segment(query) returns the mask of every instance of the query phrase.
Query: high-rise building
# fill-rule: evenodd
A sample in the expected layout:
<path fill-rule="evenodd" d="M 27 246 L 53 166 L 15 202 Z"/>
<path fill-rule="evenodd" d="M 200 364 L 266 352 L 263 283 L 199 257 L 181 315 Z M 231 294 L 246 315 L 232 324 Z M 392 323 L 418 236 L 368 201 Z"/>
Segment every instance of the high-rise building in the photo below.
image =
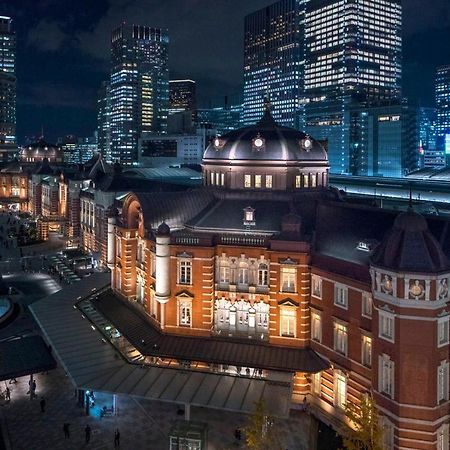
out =
<path fill-rule="evenodd" d="M 435 91 L 437 112 L 436 130 L 437 138 L 437 155 L 443 162 L 447 159 L 447 165 L 450 165 L 450 65 L 437 68 Z"/>
<path fill-rule="evenodd" d="M 444 163 L 444 159 L 437 153 L 436 144 L 436 123 L 437 113 L 436 108 L 428 107 L 420 107 L 418 110 L 418 114 L 419 144 L 419 151 L 423 156 L 423 166 L 429 168 L 442 167 Z"/>
<path fill-rule="evenodd" d="M 112 162 L 111 151 L 111 106 L 110 83 L 109 81 L 103 82 L 98 95 L 98 113 L 97 122 L 98 144 L 98 149 L 107 162 Z"/>
<path fill-rule="evenodd" d="M 294 126 L 300 105 L 303 89 L 304 51 L 304 16 L 305 0 L 281 0 L 245 17 L 244 50 L 244 93 L 243 124 L 248 125 L 256 123 L 264 112 L 264 97 L 268 97 L 274 107 L 274 118 L 281 124 L 287 126 Z"/>
<path fill-rule="evenodd" d="M 16 54 L 16 37 L 12 27 L 12 18 L 0 15 L 0 159 L 9 159 L 9 155 L 14 154 L 17 149 L 16 140 Z"/>
<path fill-rule="evenodd" d="M 352 118 L 349 110 L 357 104 L 364 106 L 399 104 L 401 99 L 402 15 L 401 0 L 311 0 L 306 3 L 305 24 L 305 79 L 304 90 L 305 114 L 301 123 L 305 130 L 318 139 L 329 138 L 328 147 L 331 170 L 338 173 L 351 173 L 351 131 Z"/>
<path fill-rule="evenodd" d="M 123 24 L 112 32 L 112 47 L 111 51 L 112 65 L 110 87 L 111 109 L 111 148 L 110 159 L 128 165 L 136 163 L 138 158 L 138 140 L 142 132 L 166 132 L 169 92 L 168 61 L 168 36 L 166 30 L 144 26 Z"/>
<path fill-rule="evenodd" d="M 169 114 L 173 114 L 178 112 L 189 111 L 193 111 L 197 108 L 196 97 L 196 85 L 195 81 L 191 80 L 169 80 Z"/>

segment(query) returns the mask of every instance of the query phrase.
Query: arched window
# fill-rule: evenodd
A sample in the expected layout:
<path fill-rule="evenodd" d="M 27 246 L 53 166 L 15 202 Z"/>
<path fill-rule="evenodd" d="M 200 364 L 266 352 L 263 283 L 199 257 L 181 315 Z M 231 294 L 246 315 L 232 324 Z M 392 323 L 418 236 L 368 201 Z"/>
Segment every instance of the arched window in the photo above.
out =
<path fill-rule="evenodd" d="M 267 304 L 262 301 L 261 301 L 254 304 L 254 307 L 256 311 L 256 323 L 259 328 L 263 328 L 267 329 L 268 328 L 269 316 L 269 304 Z"/>
<path fill-rule="evenodd" d="M 258 270 L 258 286 L 268 286 L 268 279 L 269 273 L 267 264 L 260 264 Z"/>
<path fill-rule="evenodd" d="M 223 283 L 225 284 L 230 283 L 230 265 L 228 261 L 229 260 L 222 260 L 220 261 L 219 272 L 219 283 Z"/>
<path fill-rule="evenodd" d="M 248 264 L 245 262 L 241 262 L 240 264 L 239 262 L 238 277 L 238 283 L 241 284 L 248 284 Z"/>

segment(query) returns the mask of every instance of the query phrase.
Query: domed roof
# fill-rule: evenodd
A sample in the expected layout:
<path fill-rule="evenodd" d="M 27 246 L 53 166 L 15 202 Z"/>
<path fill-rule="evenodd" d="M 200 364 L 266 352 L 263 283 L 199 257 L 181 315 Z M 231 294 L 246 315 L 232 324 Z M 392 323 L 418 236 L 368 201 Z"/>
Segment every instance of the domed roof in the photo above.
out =
<path fill-rule="evenodd" d="M 169 236 L 170 234 L 170 227 L 164 222 L 163 222 L 158 226 L 157 233 L 160 236 Z"/>
<path fill-rule="evenodd" d="M 450 270 L 450 264 L 439 243 L 429 230 L 426 219 L 411 208 L 409 208 L 407 212 L 401 213 L 396 219 L 392 228 L 381 243 L 376 249 L 372 257 L 372 264 L 382 267 L 397 271 L 409 272 L 436 273 Z"/>
<path fill-rule="evenodd" d="M 266 108 L 265 114 L 257 124 L 232 131 L 220 137 L 215 138 L 207 148 L 203 156 L 203 160 L 232 160 L 237 161 L 241 160 L 276 161 L 284 162 L 289 161 L 295 162 L 300 161 L 322 163 L 328 164 L 328 154 L 320 143 L 304 133 L 291 128 L 285 127 L 277 124 L 270 113 L 270 109 Z"/>
<path fill-rule="evenodd" d="M 45 157 L 51 159 L 62 158 L 62 151 L 57 145 L 48 143 L 42 138 L 36 142 L 23 146 L 20 152 L 20 156 L 23 158 L 37 158 L 41 159 Z"/>

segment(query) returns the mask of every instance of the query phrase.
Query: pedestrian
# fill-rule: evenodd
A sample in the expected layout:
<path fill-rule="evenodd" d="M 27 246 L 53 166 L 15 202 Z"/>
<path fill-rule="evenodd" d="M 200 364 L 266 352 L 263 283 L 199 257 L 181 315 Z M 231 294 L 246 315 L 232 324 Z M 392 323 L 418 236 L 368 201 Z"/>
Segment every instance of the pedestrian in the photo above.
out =
<path fill-rule="evenodd" d="M 10 391 L 9 387 L 6 387 L 5 396 L 5 400 L 9 401 L 11 400 L 10 395 Z"/>
<path fill-rule="evenodd" d="M 239 427 L 237 427 L 234 432 L 235 439 L 238 441 L 242 440 L 241 439 L 241 431 Z"/>
<path fill-rule="evenodd" d="M 40 401 L 40 405 L 41 411 L 43 414 L 45 411 L 46 402 L 44 397 L 42 397 Z"/>
<path fill-rule="evenodd" d="M 116 429 L 115 433 L 114 442 L 114 447 L 120 447 L 120 434 L 119 429 Z"/>
<path fill-rule="evenodd" d="M 34 399 L 36 395 L 36 383 L 34 379 L 31 384 L 30 391 L 30 399 Z"/>
<path fill-rule="evenodd" d="M 70 423 L 64 423 L 63 426 L 64 435 L 65 439 L 70 439 L 70 431 L 69 426 L 70 428 Z"/>
<path fill-rule="evenodd" d="M 85 428 L 85 442 L 88 443 L 89 443 L 91 435 L 91 429 L 88 423 Z"/>

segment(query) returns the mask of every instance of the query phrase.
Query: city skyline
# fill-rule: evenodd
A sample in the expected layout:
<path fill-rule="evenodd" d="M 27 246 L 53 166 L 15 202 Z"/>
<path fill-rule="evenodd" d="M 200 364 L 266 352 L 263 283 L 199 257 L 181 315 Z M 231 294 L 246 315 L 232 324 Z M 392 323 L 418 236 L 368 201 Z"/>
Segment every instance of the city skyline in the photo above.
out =
<path fill-rule="evenodd" d="M 50 0 L 37 6 L 26 1 L 19 5 L 0 3 L 4 13 L 13 16 L 15 30 L 18 36 L 18 130 L 19 142 L 23 142 L 24 136 L 38 135 L 43 125 L 45 134 L 52 138 L 69 133 L 89 136 L 96 127 L 97 105 L 97 92 L 101 81 L 107 76 L 109 57 L 108 44 L 111 31 L 123 19 L 169 28 L 171 39 L 169 54 L 170 78 L 192 78 L 197 82 L 200 105 L 207 103 L 208 99 L 240 91 L 243 79 L 243 39 L 245 15 L 274 2 L 254 0 L 233 7 L 233 1 L 223 2 L 215 7 L 214 14 L 223 17 L 220 21 L 212 20 L 207 3 L 201 0 L 192 2 L 172 2 L 154 8 L 154 2 L 129 2 L 125 5 L 115 0 L 97 2 L 95 6 L 84 10 L 82 3 L 67 10 L 65 2 L 54 3 Z M 424 105 L 433 105 L 434 93 L 434 75 L 436 66 L 448 64 L 450 60 L 450 51 L 438 45 L 450 32 L 450 6 L 443 1 L 437 2 L 418 17 L 416 13 L 423 3 L 421 0 L 404 2 L 403 94 Z M 195 29 L 189 26 L 191 19 L 196 25 Z"/>

